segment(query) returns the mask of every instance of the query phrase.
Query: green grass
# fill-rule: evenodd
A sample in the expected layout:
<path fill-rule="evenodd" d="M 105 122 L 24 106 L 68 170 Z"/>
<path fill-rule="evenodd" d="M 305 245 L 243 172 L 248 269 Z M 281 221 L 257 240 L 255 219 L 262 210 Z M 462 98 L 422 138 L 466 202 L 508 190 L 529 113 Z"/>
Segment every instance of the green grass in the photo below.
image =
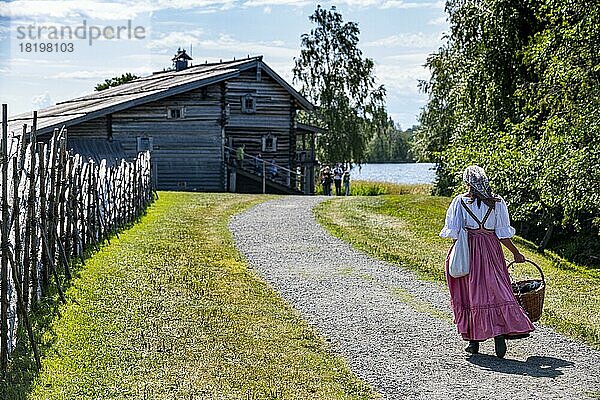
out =
<path fill-rule="evenodd" d="M 350 188 L 350 192 L 351 196 L 374 196 L 394 194 L 430 194 L 432 186 L 428 184 L 414 185 L 399 184 L 386 182 L 366 181 L 357 180 L 355 181 L 351 181 Z M 316 185 L 316 195 L 323 195 L 323 189 L 322 185 Z M 332 184 L 332 194 L 335 195 L 335 186 Z"/>
<path fill-rule="evenodd" d="M 444 223 L 445 212 L 451 199 L 420 194 L 386 195 L 385 196 L 336 198 L 320 204 L 315 210 L 319 222 L 335 235 L 347 241 L 357 248 L 373 256 L 416 271 L 422 279 L 444 281 L 444 262 L 451 241 L 442 239 L 438 235 Z M 585 341 L 595 347 L 600 349 L 600 274 L 600 270 L 587 268 L 567 261 L 550 252 L 543 255 L 537 253 L 535 244 L 515 236 L 514 241 L 526 257 L 539 265 L 546 276 L 547 288 L 542 322 L 573 338 Z M 516 276 L 540 276 L 534 268 L 523 263 L 512 272 Z"/>
<path fill-rule="evenodd" d="M 67 290 L 68 304 L 61 307 L 42 337 L 43 369 L 38 375 L 32 373 L 23 355 L 12 363 L 13 380 L 2 383 L 0 398 L 21 399 L 289 399 L 365 399 L 377 396 L 350 372 L 343 360 L 331 354 L 325 342 L 264 282 L 247 265 L 244 259 L 235 249 L 227 224 L 229 216 L 267 199 L 263 196 L 224 194 L 200 194 L 163 192 L 141 221 L 91 257 Z"/>

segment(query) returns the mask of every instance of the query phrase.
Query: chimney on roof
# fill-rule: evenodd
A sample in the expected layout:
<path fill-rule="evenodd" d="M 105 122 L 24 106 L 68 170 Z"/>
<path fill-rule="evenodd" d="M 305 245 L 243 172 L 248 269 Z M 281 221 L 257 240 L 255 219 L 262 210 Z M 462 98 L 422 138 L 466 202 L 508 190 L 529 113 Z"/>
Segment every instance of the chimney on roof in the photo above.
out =
<path fill-rule="evenodd" d="M 175 55 L 172 60 L 173 62 L 173 67 L 176 71 L 180 71 L 185 69 L 188 68 L 188 61 L 194 60 L 186 53 L 186 50 L 184 49 L 179 48 L 177 53 Z"/>

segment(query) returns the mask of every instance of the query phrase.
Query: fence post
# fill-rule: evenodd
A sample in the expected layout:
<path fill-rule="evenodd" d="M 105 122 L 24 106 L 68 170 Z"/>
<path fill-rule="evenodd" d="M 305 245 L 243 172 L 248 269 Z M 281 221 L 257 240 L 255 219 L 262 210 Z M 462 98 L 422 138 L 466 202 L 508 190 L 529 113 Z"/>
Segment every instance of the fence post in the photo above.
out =
<path fill-rule="evenodd" d="M 56 232 L 55 236 L 58 249 L 58 257 L 62 259 L 65 272 L 65 276 L 67 280 L 71 280 L 71 274 L 69 262 L 69 256 L 66 251 L 67 241 L 67 225 L 68 221 L 67 212 L 68 202 L 66 198 L 67 181 L 68 167 L 66 145 L 66 129 L 62 128 L 59 140 L 59 159 L 57 175 L 57 196 L 58 196 L 55 228 Z"/>
<path fill-rule="evenodd" d="M 18 286 L 17 282 L 21 280 L 24 274 L 22 267 L 22 247 L 21 236 L 20 213 L 19 185 L 20 181 L 20 173 L 18 167 L 18 161 L 17 157 L 12 158 L 13 172 L 13 208 L 12 217 L 14 225 L 14 238 L 15 242 L 14 247 L 13 257 L 17 267 L 18 281 L 16 276 L 13 276 L 13 285 Z"/>
<path fill-rule="evenodd" d="M 264 160 L 261 162 L 262 166 L 262 193 L 265 194 L 266 192 L 266 160 Z"/>
<path fill-rule="evenodd" d="M 81 244 L 80 250 L 81 254 L 81 258 L 83 259 L 84 250 L 83 249 L 87 247 L 88 243 L 88 224 L 86 208 L 87 198 L 87 193 L 85 190 L 85 183 L 87 180 L 87 173 L 88 164 L 84 164 L 82 159 L 80 161 L 79 172 L 76 178 L 77 179 L 76 183 L 78 187 L 78 199 L 77 204 L 80 224 L 81 226 L 80 236 Z"/>
<path fill-rule="evenodd" d="M 12 266 L 12 272 L 14 277 L 15 275 L 14 283 L 17 295 L 17 304 L 18 308 L 21 312 L 22 318 L 26 328 L 30 342 L 33 351 L 36 364 L 38 371 L 41 369 L 41 362 L 39 353 L 37 345 L 30 322 L 28 317 L 27 310 L 23 301 L 23 293 L 20 288 L 21 288 L 22 284 L 17 277 L 18 277 L 17 267 L 13 261 Z"/>
<path fill-rule="evenodd" d="M 137 191 L 137 184 L 138 162 L 138 158 L 136 158 L 133 162 L 133 170 L 132 175 L 133 173 L 132 186 L 132 202 L 133 218 L 137 218 L 139 216 L 138 213 Z"/>
<path fill-rule="evenodd" d="M 48 160 L 48 166 L 47 170 L 49 177 L 49 192 L 47 193 L 48 207 L 47 219 L 44 228 L 48 243 L 47 245 L 49 249 L 48 256 L 56 266 L 56 230 L 55 230 L 57 206 L 57 198 L 56 194 L 57 184 L 57 174 L 58 142 L 57 138 L 59 134 L 58 129 L 55 129 L 51 141 L 50 156 Z"/>
<path fill-rule="evenodd" d="M 1 342 L 0 351 L 0 365 L 3 376 L 6 373 L 8 360 L 8 317 L 7 313 L 8 309 L 8 226 L 9 219 L 8 210 L 8 167 L 7 152 L 8 130 L 8 113 L 7 104 L 2 104 L 2 132 L 1 155 L 2 182 L 1 201 L 2 211 L 1 215 L 2 219 L 1 236 L 1 268 L 0 273 L 1 277 L 1 287 L 0 294 L 1 298 L 0 317 L 0 338 Z"/>
<path fill-rule="evenodd" d="M 65 181 L 65 190 L 68 189 L 68 196 L 65 200 L 65 251 L 69 259 L 75 255 L 74 247 L 75 240 L 73 224 L 74 224 L 73 208 L 74 204 L 74 199 L 73 192 L 75 188 L 72 183 L 72 176 L 74 172 L 74 160 L 70 155 L 67 159 L 67 163 Z"/>
<path fill-rule="evenodd" d="M 95 174 L 96 168 L 94 162 L 90 160 L 88 164 L 89 165 L 88 172 L 87 202 L 88 206 L 88 223 L 90 227 L 88 231 L 90 238 L 90 243 L 93 243 L 96 250 L 99 250 L 97 239 L 98 228 L 96 222 L 96 200 L 94 197 Z"/>
<path fill-rule="evenodd" d="M 46 288 L 49 283 L 49 275 L 48 264 L 49 266 L 48 254 L 44 250 L 47 244 L 47 237 L 46 233 L 47 223 L 47 211 L 46 188 L 46 148 L 44 143 L 38 143 L 37 148 L 39 160 L 39 164 L 40 194 L 39 198 L 40 200 L 40 224 L 37 224 L 39 229 L 41 230 L 40 234 L 40 238 L 42 249 L 41 287 L 42 295 L 44 294 Z"/>
<path fill-rule="evenodd" d="M 34 112 L 32 129 L 30 139 L 30 146 L 31 160 L 29 180 L 28 207 L 28 218 L 26 226 L 26 241 L 29 237 L 30 248 L 26 247 L 25 251 L 29 253 L 29 259 L 26 261 L 30 268 L 32 290 L 31 303 L 37 302 L 37 294 L 39 286 L 39 282 L 37 254 L 37 224 L 35 224 L 36 211 L 36 184 L 37 178 L 36 174 L 37 148 L 36 138 L 37 120 L 37 112 Z M 26 308 L 29 304 L 28 296 L 29 294 L 29 282 L 23 282 L 27 287 L 27 295 L 24 297 Z"/>

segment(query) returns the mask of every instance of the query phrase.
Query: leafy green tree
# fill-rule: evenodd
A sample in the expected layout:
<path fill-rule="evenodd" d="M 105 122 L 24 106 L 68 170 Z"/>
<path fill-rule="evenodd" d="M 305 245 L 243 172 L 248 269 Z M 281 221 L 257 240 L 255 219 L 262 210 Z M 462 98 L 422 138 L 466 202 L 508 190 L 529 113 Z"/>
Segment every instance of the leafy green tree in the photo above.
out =
<path fill-rule="evenodd" d="M 97 84 L 95 87 L 95 91 L 101 91 L 109 88 L 118 86 L 129 82 L 139 78 L 139 76 L 129 73 L 125 73 L 118 77 L 110 78 L 112 79 L 107 79 L 102 83 Z"/>
<path fill-rule="evenodd" d="M 584 0 L 530 0 L 523 2 L 508 0 L 449 0 L 445 8 L 449 15 L 450 29 L 446 44 L 436 53 L 429 56 L 427 63 L 432 75 L 429 81 L 421 82 L 421 89 L 429 95 L 429 102 L 420 116 L 421 127 L 415 137 L 415 151 L 420 156 L 430 157 L 439 164 L 436 191 L 441 194 L 449 194 L 464 190 L 459 173 L 469 164 L 477 163 L 486 168 L 497 191 L 505 196 L 522 234 L 539 241 L 542 250 L 556 237 L 555 245 L 559 245 L 562 239 L 579 235 L 586 246 L 574 246 L 573 253 L 587 253 L 587 260 L 593 260 L 600 251 L 598 231 L 600 224 L 600 119 L 598 113 L 600 102 L 600 10 L 595 3 Z"/>
<path fill-rule="evenodd" d="M 383 128 L 376 131 L 368 146 L 367 161 L 370 162 L 413 162 L 414 160 L 412 149 L 415 127 L 404 130 L 397 126 L 390 117 L 388 123 Z"/>
<path fill-rule="evenodd" d="M 368 143 L 374 132 L 387 124 L 387 115 L 385 111 L 385 90 L 383 86 L 377 86 L 375 76 L 373 60 L 364 57 L 358 46 L 360 30 L 356 22 L 344 22 L 341 14 L 333 7 L 328 11 L 319 6 L 309 18 L 315 26 L 310 32 L 301 36 L 302 49 L 299 57 L 295 59 L 294 80 L 302 85 L 301 92 L 318 106 L 314 122 L 326 128 L 327 132 L 319 137 L 317 143 L 320 159 L 327 161 L 337 161 L 361 163 L 365 160 Z"/>
<path fill-rule="evenodd" d="M 529 139 L 531 152 L 538 161 L 535 181 L 540 203 L 544 205 L 546 223 L 550 228 L 542 244 L 547 242 L 555 228 L 559 228 L 559 238 L 574 231 L 579 232 L 582 244 L 573 253 L 599 256 L 600 250 L 600 239 L 597 234 L 600 223 L 600 119 L 598 115 L 600 104 L 600 10 L 596 4 L 581 0 L 566 2 L 547 0 L 536 11 L 536 16 L 543 27 L 523 50 L 523 60 L 534 78 L 518 90 L 516 94 L 523 105 L 525 119 L 513 128 L 521 136 Z M 595 241 L 586 240 L 595 235 Z"/>

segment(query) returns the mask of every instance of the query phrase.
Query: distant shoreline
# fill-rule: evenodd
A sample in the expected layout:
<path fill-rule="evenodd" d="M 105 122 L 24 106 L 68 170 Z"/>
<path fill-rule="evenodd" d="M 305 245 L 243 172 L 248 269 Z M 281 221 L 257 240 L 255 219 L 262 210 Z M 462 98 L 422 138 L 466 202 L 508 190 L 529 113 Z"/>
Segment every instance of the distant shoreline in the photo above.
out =
<path fill-rule="evenodd" d="M 397 162 L 393 161 L 387 162 L 366 162 L 360 165 L 371 164 L 369 165 L 376 164 L 382 164 L 386 165 L 391 164 L 434 164 L 435 166 L 435 163 L 429 162 L 411 162 L 413 161 Z M 358 166 L 359 164 L 354 164 Z"/>
<path fill-rule="evenodd" d="M 435 163 L 366 163 L 354 166 L 351 171 L 352 179 L 357 180 L 387 182 L 401 184 L 433 184 L 435 181 Z"/>

